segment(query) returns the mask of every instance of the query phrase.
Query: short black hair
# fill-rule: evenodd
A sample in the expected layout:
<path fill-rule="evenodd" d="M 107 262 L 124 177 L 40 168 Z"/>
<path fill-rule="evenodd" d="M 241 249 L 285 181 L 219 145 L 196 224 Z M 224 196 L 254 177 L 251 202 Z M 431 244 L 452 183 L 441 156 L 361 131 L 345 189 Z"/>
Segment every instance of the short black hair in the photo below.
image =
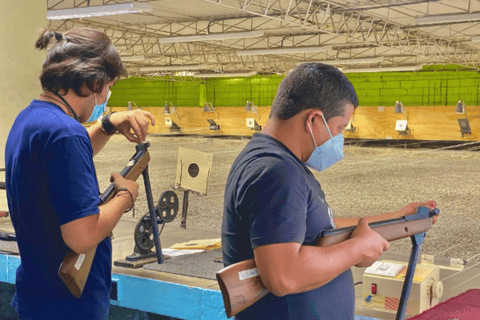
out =
<path fill-rule="evenodd" d="M 341 71 L 332 66 L 320 63 L 304 63 L 294 69 L 283 79 L 278 88 L 276 96 L 273 103 L 269 117 L 282 120 L 288 120 L 304 110 L 314 108 L 318 109 L 322 111 L 326 120 L 336 116 L 340 116 L 345 114 L 345 107 L 347 103 L 352 103 L 355 109 L 358 105 L 358 98 L 351 83 Z"/>
<path fill-rule="evenodd" d="M 71 87 L 78 96 L 85 97 L 92 93 L 97 93 L 101 92 L 106 84 L 118 78 L 127 76 L 127 71 L 121 60 L 120 55 L 108 37 L 104 34 L 96 30 L 85 28 L 75 28 L 63 34 L 52 30 L 44 30 L 34 46 L 39 49 L 47 49 L 47 55 L 44 62 L 40 79 L 43 89 L 57 93 L 62 88 L 66 93 Z M 50 45 L 52 38 L 54 38 L 54 44 Z M 86 88 L 88 91 L 84 92 Z"/>

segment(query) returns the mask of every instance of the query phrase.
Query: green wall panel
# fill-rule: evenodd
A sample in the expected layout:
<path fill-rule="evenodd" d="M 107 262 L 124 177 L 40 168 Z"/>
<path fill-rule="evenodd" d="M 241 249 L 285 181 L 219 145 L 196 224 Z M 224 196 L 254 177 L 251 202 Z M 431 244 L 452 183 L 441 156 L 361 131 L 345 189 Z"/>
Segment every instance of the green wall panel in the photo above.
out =
<path fill-rule="evenodd" d="M 258 106 L 271 106 L 280 83 L 284 76 L 272 75 L 257 75 L 246 78 L 215 78 L 198 80 L 193 78 L 180 81 L 173 81 L 169 78 L 156 77 L 150 78 L 133 77 L 126 79 L 119 80 L 112 89 L 112 96 L 109 101 L 109 106 L 126 107 L 128 101 L 133 101 L 140 107 L 163 107 L 166 100 L 179 107 L 194 107 L 203 106 L 207 101 L 218 107 L 233 107 L 244 106 L 247 100 Z M 439 66 L 425 66 L 421 72 L 395 72 L 346 74 L 357 91 L 360 105 L 393 106 L 398 99 L 405 105 L 427 106 L 432 105 L 455 105 L 458 100 L 464 100 L 466 105 L 479 105 L 480 89 L 480 74 L 475 71 L 460 71 L 459 66 L 447 65 Z"/>

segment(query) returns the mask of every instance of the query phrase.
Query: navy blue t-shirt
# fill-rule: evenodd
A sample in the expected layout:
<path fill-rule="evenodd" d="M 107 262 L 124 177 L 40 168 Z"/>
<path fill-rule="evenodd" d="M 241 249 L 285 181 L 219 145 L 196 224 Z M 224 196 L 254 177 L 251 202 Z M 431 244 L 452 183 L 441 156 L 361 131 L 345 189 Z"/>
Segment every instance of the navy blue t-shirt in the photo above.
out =
<path fill-rule="evenodd" d="M 253 248 L 260 246 L 277 243 L 296 242 L 312 246 L 321 230 L 335 228 L 332 211 L 325 200 L 325 196 L 319 183 L 303 162 L 278 140 L 263 134 L 254 134 L 253 138 L 235 160 L 228 177 L 226 186 L 224 216 L 222 226 L 222 247 L 225 266 L 245 260 L 254 258 Z M 345 320 L 354 318 L 354 289 L 352 273 L 347 270 L 329 283 L 311 291 L 279 297 L 270 293 L 254 304 L 237 315 L 235 319 L 273 319 L 277 320 L 286 319 L 298 320 L 329 319 Z"/>
<path fill-rule="evenodd" d="M 69 249 L 62 238 L 60 226 L 80 218 L 99 212 L 99 188 L 93 161 L 93 152 L 90 139 L 86 130 L 79 122 L 69 116 L 60 108 L 52 103 L 35 100 L 18 115 L 8 137 L 5 154 L 7 198 L 12 221 L 16 233 L 21 260 L 21 264 L 16 272 L 16 292 L 11 304 L 23 319 L 107 319 L 109 309 L 109 294 L 111 286 L 111 241 L 108 237 L 98 245 L 92 267 L 81 298 L 77 299 L 69 291 L 58 275 L 58 269 Z"/>

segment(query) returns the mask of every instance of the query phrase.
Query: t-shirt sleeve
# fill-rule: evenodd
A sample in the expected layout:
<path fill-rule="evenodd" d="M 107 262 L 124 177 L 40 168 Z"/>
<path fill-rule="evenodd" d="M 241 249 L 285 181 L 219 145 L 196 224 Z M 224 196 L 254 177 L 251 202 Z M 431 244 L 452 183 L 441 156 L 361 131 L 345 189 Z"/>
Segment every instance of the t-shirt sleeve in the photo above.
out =
<path fill-rule="evenodd" d="M 260 160 L 262 164 L 255 174 L 251 175 L 251 180 L 245 183 L 244 191 L 239 199 L 242 204 L 241 210 L 248 210 L 250 237 L 252 248 L 268 244 L 294 242 L 303 243 L 306 230 L 306 216 L 308 201 L 304 182 L 296 166 L 283 159 L 268 158 Z"/>
<path fill-rule="evenodd" d="M 71 135 L 57 140 L 52 145 L 48 153 L 48 169 L 51 174 L 48 183 L 49 193 L 52 198 L 50 201 L 58 217 L 59 224 L 62 225 L 77 219 L 99 212 L 99 189 L 93 162 L 93 153 L 89 139 L 85 137 L 75 135 Z"/>

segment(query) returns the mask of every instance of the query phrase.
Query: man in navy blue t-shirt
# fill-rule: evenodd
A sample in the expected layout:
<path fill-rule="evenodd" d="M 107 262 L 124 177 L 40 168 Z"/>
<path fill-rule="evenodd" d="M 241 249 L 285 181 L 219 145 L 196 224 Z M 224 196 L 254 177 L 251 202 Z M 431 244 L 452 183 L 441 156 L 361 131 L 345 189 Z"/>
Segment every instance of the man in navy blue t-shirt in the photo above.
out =
<path fill-rule="evenodd" d="M 118 131 L 135 143 L 143 143 L 150 121 L 154 124 L 153 116 L 149 112 L 137 111 L 108 113 L 87 130 L 80 123 L 96 121 L 103 113 L 116 79 L 127 74 L 117 51 L 108 38 L 100 32 L 88 29 L 74 29 L 65 34 L 47 30 L 41 35 L 36 44 L 40 50 L 49 47 L 40 78 L 44 92 L 18 115 L 8 136 L 5 153 L 7 200 L 17 239 L 21 260 L 16 275 L 16 290 L 12 304 L 20 319 L 70 320 L 107 319 L 110 301 L 112 255 L 111 241 L 108 236 L 126 210 L 132 206 L 138 194 L 138 183 L 126 180 L 118 174 L 112 174 L 116 192 L 111 200 L 99 207 L 99 188 L 92 156 L 98 153 L 113 134 Z M 79 254 L 88 252 L 97 247 L 92 265 L 81 298 L 75 298 L 58 276 L 58 270 L 67 253 L 71 250 Z"/>
<path fill-rule="evenodd" d="M 368 223 L 413 214 L 419 205 L 435 206 L 435 202 L 411 203 L 399 211 L 362 219 L 356 218 L 335 218 L 325 199 L 324 191 L 307 166 L 320 172 L 343 158 L 343 131 L 358 104 L 357 96 L 352 85 L 340 71 L 328 65 L 311 63 L 301 65 L 287 75 L 280 85 L 263 133 L 255 135 L 234 162 L 227 180 L 225 195 L 225 204 L 222 228 L 222 244 L 225 266 L 242 261 L 254 258 L 262 281 L 270 293 L 251 306 L 236 315 L 236 319 L 273 319 L 277 320 L 286 319 L 298 320 L 329 319 L 347 320 L 354 318 L 354 289 L 351 266 L 363 267 L 371 265 L 383 251 L 389 248 L 388 242 L 369 228 Z M 350 240 L 325 248 L 312 246 L 321 230 L 358 224 Z"/>

